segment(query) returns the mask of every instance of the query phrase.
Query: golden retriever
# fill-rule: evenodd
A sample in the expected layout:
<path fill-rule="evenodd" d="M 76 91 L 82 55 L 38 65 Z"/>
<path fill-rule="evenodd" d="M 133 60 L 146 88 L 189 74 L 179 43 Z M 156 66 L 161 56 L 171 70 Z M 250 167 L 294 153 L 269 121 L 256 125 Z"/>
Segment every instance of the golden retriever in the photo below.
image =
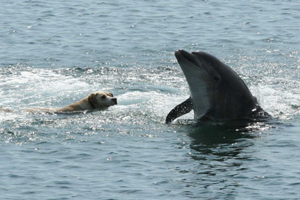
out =
<path fill-rule="evenodd" d="M 26 109 L 25 111 L 33 112 L 36 111 L 54 112 L 57 113 L 66 113 L 80 111 L 86 111 L 101 110 L 105 110 L 109 107 L 112 106 L 117 105 L 117 98 L 115 98 L 111 93 L 104 91 L 100 91 L 102 92 L 94 92 L 92 93 L 88 96 L 76 102 L 64 107 L 56 109 L 41 108 L 31 109 Z"/>

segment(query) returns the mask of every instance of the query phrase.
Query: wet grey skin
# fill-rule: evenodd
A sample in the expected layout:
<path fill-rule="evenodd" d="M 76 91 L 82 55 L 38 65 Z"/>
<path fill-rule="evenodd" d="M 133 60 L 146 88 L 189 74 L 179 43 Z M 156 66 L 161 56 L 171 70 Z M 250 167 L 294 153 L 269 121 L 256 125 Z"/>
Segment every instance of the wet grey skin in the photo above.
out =
<path fill-rule="evenodd" d="M 203 52 L 194 52 L 190 53 L 183 50 L 175 51 L 175 55 L 180 66 L 186 78 L 190 91 L 191 96 L 183 102 L 170 111 L 166 118 L 166 123 L 169 124 L 177 118 L 193 110 L 194 110 L 194 117 L 197 122 L 210 120 L 218 122 L 223 121 L 228 121 L 238 119 L 243 119 L 264 116 L 269 117 L 269 114 L 264 111 L 258 104 L 257 99 L 252 94 L 244 82 L 235 71 L 210 54 Z"/>

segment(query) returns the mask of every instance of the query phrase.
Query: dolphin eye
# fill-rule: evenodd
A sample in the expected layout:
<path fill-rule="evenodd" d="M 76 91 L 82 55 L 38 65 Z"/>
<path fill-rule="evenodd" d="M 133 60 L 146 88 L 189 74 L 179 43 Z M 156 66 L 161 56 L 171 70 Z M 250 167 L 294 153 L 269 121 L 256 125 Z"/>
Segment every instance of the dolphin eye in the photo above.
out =
<path fill-rule="evenodd" d="M 218 76 L 214 76 L 213 79 L 214 81 L 219 82 L 220 81 L 220 77 Z"/>

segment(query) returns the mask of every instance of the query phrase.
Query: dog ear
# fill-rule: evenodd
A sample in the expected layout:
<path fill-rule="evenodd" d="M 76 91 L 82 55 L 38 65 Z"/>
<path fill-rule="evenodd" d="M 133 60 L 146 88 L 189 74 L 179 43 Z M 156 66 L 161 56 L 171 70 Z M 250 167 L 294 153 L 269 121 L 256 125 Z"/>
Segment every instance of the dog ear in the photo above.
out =
<path fill-rule="evenodd" d="M 98 94 L 99 93 L 91 93 L 88 97 L 88 101 L 93 104 L 97 104 L 97 98 L 96 98 Z"/>
<path fill-rule="evenodd" d="M 106 95 L 110 97 L 113 97 L 113 94 L 109 92 L 106 92 Z"/>

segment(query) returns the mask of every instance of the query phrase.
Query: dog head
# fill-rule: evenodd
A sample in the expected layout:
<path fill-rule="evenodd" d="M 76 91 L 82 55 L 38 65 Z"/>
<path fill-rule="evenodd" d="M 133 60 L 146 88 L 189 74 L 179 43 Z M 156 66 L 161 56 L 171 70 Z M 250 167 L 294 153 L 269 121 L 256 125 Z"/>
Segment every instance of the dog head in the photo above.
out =
<path fill-rule="evenodd" d="M 92 107 L 96 109 L 106 109 L 110 106 L 113 106 L 117 104 L 117 98 L 114 97 L 113 94 L 110 93 L 105 91 L 100 91 L 102 92 L 94 92 L 92 93 L 88 96 L 88 100 Z"/>

